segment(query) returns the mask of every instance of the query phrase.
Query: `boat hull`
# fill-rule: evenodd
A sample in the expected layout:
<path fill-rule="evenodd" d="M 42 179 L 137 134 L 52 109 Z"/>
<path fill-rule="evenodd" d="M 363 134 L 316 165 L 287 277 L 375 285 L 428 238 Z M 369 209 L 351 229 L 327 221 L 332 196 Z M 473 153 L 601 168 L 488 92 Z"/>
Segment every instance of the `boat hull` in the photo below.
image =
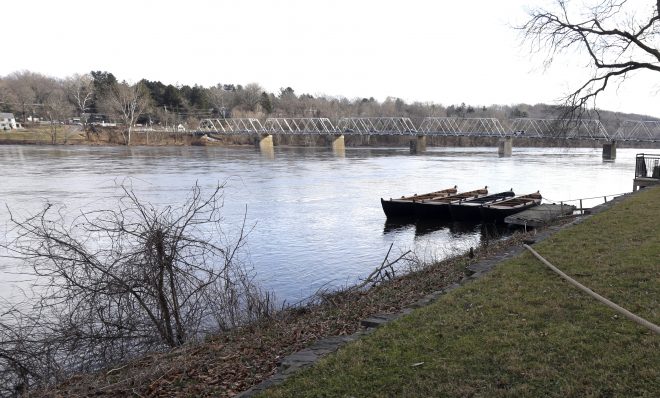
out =
<path fill-rule="evenodd" d="M 385 200 L 381 198 L 381 204 L 384 212 L 387 218 L 400 218 L 413 217 L 415 216 L 415 212 L 414 208 L 415 202 L 409 201 Z"/>
<path fill-rule="evenodd" d="M 449 210 L 451 217 L 454 221 L 473 221 L 477 222 L 481 220 L 481 214 L 480 209 L 481 205 L 457 204 L 449 204 Z"/>
<path fill-rule="evenodd" d="M 452 188 L 449 188 L 420 195 L 415 194 L 407 197 L 402 196 L 401 198 L 385 200 L 381 197 L 381 205 L 387 218 L 405 218 L 416 217 L 415 210 L 414 210 L 417 204 L 425 199 L 430 199 L 446 197 L 457 193 L 456 185 Z"/>
<path fill-rule="evenodd" d="M 451 220 L 450 204 L 454 202 L 474 200 L 475 199 L 486 197 L 488 193 L 487 188 L 471 191 L 470 191 L 437 199 L 418 201 L 414 207 L 415 214 L 420 219 Z"/>
<path fill-rule="evenodd" d="M 413 209 L 416 217 L 419 219 L 434 219 L 451 220 L 451 216 L 448 203 L 438 202 L 434 203 L 430 201 L 428 202 L 420 202 L 416 203 Z"/>

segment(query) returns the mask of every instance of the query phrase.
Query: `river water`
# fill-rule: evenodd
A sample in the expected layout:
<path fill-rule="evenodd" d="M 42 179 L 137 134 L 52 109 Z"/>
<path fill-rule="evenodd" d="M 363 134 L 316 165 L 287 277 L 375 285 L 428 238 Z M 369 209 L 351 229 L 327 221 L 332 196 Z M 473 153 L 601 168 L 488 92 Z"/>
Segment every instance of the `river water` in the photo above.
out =
<path fill-rule="evenodd" d="M 439 258 L 477 244 L 493 231 L 478 225 L 439 224 L 387 224 L 378 199 L 432 191 L 457 185 L 460 191 L 488 186 L 490 193 L 513 189 L 519 195 L 539 190 L 547 201 L 564 201 L 622 193 L 631 191 L 635 154 L 646 151 L 639 149 L 619 149 L 616 162 L 602 162 L 601 149 L 569 148 L 515 148 L 512 158 L 498 158 L 497 148 L 431 148 L 423 155 L 410 155 L 408 148 L 347 148 L 342 157 L 325 148 L 275 148 L 274 156 L 265 156 L 250 148 L 189 147 L 101 147 L 0 146 L 0 229 L 7 231 L 9 212 L 23 215 L 36 212 L 47 202 L 66 204 L 69 212 L 113 206 L 119 193 L 116 184 L 129 178 L 139 196 L 159 205 L 180 204 L 196 182 L 204 189 L 210 190 L 219 182 L 226 183 L 224 211 L 227 232 L 232 235 L 246 214 L 247 224 L 253 228 L 248 238 L 249 259 L 262 286 L 275 292 L 278 299 L 291 303 L 305 298 L 320 288 L 334 288 L 355 282 L 380 264 L 390 245 L 394 243 L 393 256 L 411 248 L 424 258 Z M 20 277 L 3 271 L 0 263 L 0 297 L 7 295 Z M 584 201 L 586 206 L 603 202 L 599 200 Z"/>

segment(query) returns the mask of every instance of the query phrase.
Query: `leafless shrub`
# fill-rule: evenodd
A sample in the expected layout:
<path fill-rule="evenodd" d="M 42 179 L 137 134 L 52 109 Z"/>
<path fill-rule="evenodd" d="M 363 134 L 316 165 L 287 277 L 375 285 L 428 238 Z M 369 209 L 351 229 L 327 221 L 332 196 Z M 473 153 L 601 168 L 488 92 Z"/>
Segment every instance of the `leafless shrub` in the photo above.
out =
<path fill-rule="evenodd" d="M 394 266 L 396 264 L 402 260 L 406 260 L 412 253 L 411 249 L 402 254 L 394 260 L 389 261 L 389 256 L 392 250 L 393 244 L 391 244 L 385 257 L 381 265 L 369 274 L 369 276 L 360 283 L 352 287 L 353 290 L 360 290 L 367 286 L 373 287 L 381 283 L 395 278 L 397 271 Z"/>
<path fill-rule="evenodd" d="M 39 213 L 24 219 L 11 216 L 11 239 L 0 245 L 6 252 L 5 257 L 20 260 L 36 278 L 30 311 L 20 310 L 16 306 L 1 310 L 0 333 L 0 383 L 5 389 L 0 394 L 10 395 L 34 386 L 51 383 L 72 372 L 94 370 L 149 351 L 175 347 L 197 339 L 212 331 L 225 330 L 271 314 L 273 307 L 272 297 L 258 289 L 240 256 L 246 241 L 245 218 L 236 237 L 228 239 L 222 228 L 223 185 L 218 185 L 207 197 L 196 184 L 183 206 L 158 208 L 140 200 L 129 185 L 120 185 L 122 195 L 117 209 L 82 212 L 69 223 L 62 209 L 48 203 Z"/>

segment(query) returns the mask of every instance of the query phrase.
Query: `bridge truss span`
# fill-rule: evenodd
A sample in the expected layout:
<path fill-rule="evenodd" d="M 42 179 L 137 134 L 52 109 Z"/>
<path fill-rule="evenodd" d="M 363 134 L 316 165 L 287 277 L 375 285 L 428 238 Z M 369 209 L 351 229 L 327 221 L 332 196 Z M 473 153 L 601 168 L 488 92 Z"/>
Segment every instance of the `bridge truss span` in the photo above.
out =
<path fill-rule="evenodd" d="M 420 134 L 434 136 L 462 136 L 501 137 L 506 135 L 506 131 L 497 118 L 464 118 L 442 117 L 426 117 L 421 121 L 419 130 Z"/>
<path fill-rule="evenodd" d="M 457 118 L 447 117 L 426 117 L 420 122 L 419 132 L 423 134 L 443 136 L 457 136 L 461 135 L 461 129 Z"/>
<path fill-rule="evenodd" d="M 605 128 L 599 120 L 593 119 L 542 119 L 520 118 L 512 121 L 510 129 L 510 134 L 516 136 L 534 138 L 569 139 L 611 140 Z"/>
<path fill-rule="evenodd" d="M 267 118 L 264 123 L 264 132 L 270 134 L 298 135 L 307 134 L 337 134 L 337 130 L 329 118 Z"/>
<path fill-rule="evenodd" d="M 465 119 L 461 119 L 461 135 L 470 136 L 477 136 L 500 137 L 507 135 L 506 131 L 503 127 L 498 119 L 494 118 L 467 118 Z"/>
<path fill-rule="evenodd" d="M 404 117 L 350 117 L 348 118 L 341 118 L 338 122 L 337 127 L 337 131 L 342 134 L 351 135 L 418 135 L 417 129 L 410 118 Z"/>
<path fill-rule="evenodd" d="M 625 120 L 617 130 L 615 134 L 612 136 L 612 140 L 623 141 L 658 142 L 660 142 L 660 121 L 645 121 Z"/>
<path fill-rule="evenodd" d="M 222 119 L 204 119 L 200 122 L 199 131 L 207 133 L 224 134 L 257 134 L 262 132 L 264 128 L 259 119 L 253 118 L 224 118 Z"/>

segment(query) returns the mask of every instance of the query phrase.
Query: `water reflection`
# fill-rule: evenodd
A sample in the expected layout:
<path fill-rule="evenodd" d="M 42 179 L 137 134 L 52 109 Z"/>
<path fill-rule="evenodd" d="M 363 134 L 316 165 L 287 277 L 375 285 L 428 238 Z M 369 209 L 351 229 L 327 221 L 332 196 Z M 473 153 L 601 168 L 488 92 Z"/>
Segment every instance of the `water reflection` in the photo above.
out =
<path fill-rule="evenodd" d="M 340 158 L 345 158 L 346 156 L 346 150 L 344 146 L 340 146 L 342 147 L 333 147 L 333 153 L 335 157 Z"/>
<path fill-rule="evenodd" d="M 511 232 L 505 224 L 473 222 L 446 221 L 438 220 L 422 220 L 410 218 L 401 218 L 399 219 L 386 219 L 383 228 L 383 234 L 387 235 L 391 234 L 395 235 L 406 230 L 413 230 L 416 238 L 435 233 L 444 231 L 448 232 L 451 237 L 459 239 L 464 236 L 475 236 L 477 233 L 482 241 L 499 238 Z"/>
<path fill-rule="evenodd" d="M 259 151 L 261 156 L 266 159 L 271 160 L 275 159 L 275 151 L 273 146 L 265 146 L 257 150 Z"/>

